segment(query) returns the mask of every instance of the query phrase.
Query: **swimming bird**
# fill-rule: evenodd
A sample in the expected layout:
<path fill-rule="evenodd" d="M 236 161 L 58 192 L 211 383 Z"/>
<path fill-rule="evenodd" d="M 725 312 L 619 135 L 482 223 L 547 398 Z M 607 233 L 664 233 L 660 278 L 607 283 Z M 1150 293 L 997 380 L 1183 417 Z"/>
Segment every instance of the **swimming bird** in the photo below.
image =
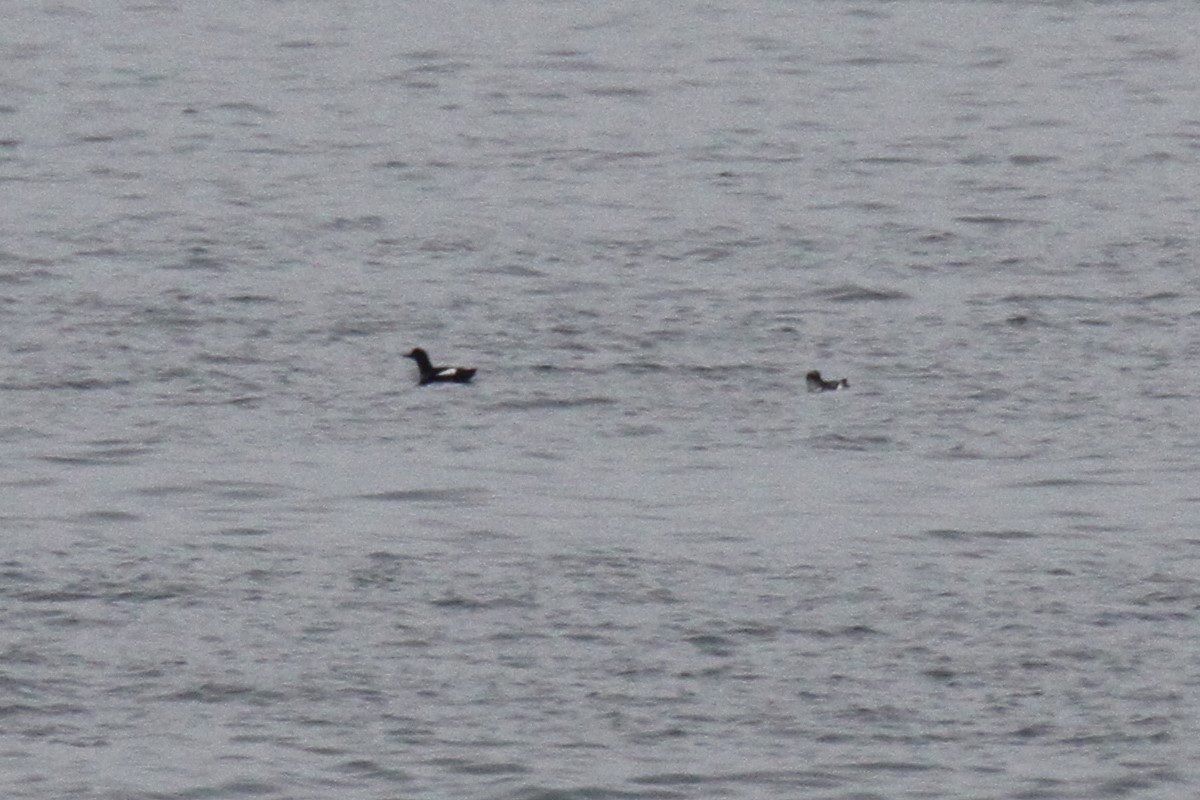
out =
<path fill-rule="evenodd" d="M 432 365 L 426 351 L 419 347 L 414 349 L 405 356 L 416 361 L 420 373 L 419 382 L 421 386 L 436 382 L 452 382 L 465 383 L 471 380 L 476 372 L 476 368 L 456 367 L 436 367 Z"/>
<path fill-rule="evenodd" d="M 844 378 L 832 381 L 827 381 L 822 378 L 819 371 L 815 370 L 806 373 L 806 381 L 807 387 L 809 392 L 831 391 L 849 387 L 848 380 Z"/>

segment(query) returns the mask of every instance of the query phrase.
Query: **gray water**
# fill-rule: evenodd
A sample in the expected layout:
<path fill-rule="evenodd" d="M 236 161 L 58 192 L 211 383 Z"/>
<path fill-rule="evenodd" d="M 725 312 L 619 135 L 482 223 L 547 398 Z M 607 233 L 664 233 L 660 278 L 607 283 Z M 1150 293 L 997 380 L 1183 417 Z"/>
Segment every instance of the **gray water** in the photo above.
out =
<path fill-rule="evenodd" d="M 308 0 L 86 4 L 8 3 L 0 39 L 0 620 L 0 787 L 5 798 L 481 798 L 509 800 L 640 798 L 1194 798 L 1200 783 L 1199 273 L 1200 7 L 1190 2 L 579 2 L 348 3 Z M 406 351 L 419 344 L 441 362 L 479 367 L 474 385 L 419 387 Z M 848 392 L 806 394 L 804 374 L 850 378 Z"/>

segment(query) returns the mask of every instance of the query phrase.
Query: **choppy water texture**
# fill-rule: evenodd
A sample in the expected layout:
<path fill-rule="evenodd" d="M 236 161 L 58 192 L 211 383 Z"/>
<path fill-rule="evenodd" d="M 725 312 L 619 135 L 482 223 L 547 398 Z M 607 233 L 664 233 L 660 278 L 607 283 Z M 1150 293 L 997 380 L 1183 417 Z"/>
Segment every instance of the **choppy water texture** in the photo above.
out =
<path fill-rule="evenodd" d="M 0 535 L 0 785 L 6 798 L 481 798 L 509 800 L 636 798 L 1189 798 L 1200 785 L 1200 531 L 1197 230 L 1200 145 L 1200 8 L 1190 2 L 898 2 L 594 3 L 163 2 L 11 4 L 0 39 Z M 475 385 L 418 388 L 406 351 L 418 344 L 444 363 L 479 367 Z M 807 395 L 804 374 L 850 378 L 850 391 Z"/>

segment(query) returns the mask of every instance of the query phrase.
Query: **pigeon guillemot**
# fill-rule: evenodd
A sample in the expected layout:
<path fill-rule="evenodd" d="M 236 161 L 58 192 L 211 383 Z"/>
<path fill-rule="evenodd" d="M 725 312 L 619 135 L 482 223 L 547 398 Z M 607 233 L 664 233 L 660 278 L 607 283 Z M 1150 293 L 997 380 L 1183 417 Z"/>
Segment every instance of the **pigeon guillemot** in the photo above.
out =
<path fill-rule="evenodd" d="M 807 387 L 810 392 L 831 391 L 849 387 L 848 380 L 844 378 L 832 381 L 827 381 L 822 378 L 819 371 L 814 370 L 807 373 L 806 378 Z"/>
<path fill-rule="evenodd" d="M 415 348 L 404 357 L 415 359 L 420 372 L 419 385 L 424 385 L 435 382 L 452 382 L 465 383 L 471 380 L 476 372 L 476 368 L 454 367 L 436 367 L 432 365 L 426 351 L 421 348 Z"/>

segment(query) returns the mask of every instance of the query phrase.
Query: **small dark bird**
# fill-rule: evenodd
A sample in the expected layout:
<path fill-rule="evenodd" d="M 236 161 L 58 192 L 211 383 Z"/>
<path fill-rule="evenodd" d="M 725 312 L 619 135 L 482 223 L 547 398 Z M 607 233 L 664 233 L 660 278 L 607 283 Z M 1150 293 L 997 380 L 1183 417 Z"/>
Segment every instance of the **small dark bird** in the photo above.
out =
<path fill-rule="evenodd" d="M 807 389 L 811 392 L 831 391 L 849 387 L 848 380 L 844 378 L 839 380 L 827 381 L 822 378 L 819 371 L 814 370 L 807 373 L 806 378 Z"/>
<path fill-rule="evenodd" d="M 450 382 L 465 383 L 471 380 L 476 372 L 476 368 L 454 367 L 436 367 L 432 365 L 426 351 L 420 348 L 415 348 L 405 356 L 416 361 L 420 373 L 419 385 L 423 386 L 430 383 L 439 382 Z"/>

